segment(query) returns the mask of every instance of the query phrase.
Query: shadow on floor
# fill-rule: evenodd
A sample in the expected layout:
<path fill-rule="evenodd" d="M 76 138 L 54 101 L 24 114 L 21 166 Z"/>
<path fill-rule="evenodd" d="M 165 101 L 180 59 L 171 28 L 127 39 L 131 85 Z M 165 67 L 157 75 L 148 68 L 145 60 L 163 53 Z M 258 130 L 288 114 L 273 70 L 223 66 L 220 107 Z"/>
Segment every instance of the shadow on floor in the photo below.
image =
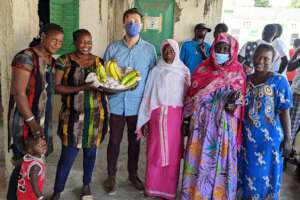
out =
<path fill-rule="evenodd" d="M 117 193 L 114 195 L 107 195 L 102 188 L 102 183 L 106 177 L 106 151 L 108 136 L 98 151 L 97 160 L 95 168 L 91 187 L 93 194 L 95 200 L 136 200 L 145 199 L 143 193 L 140 193 L 128 184 L 127 163 L 127 138 L 125 133 L 124 136 L 119 157 L 117 181 Z M 65 190 L 61 197 L 62 200 L 80 200 L 80 192 L 82 184 L 82 151 L 78 156 L 73 167 L 68 179 Z M 283 177 L 283 183 L 281 195 L 281 200 L 299 200 L 300 186 L 300 182 L 296 182 L 293 178 L 293 174 L 294 166 L 288 164 L 288 168 Z M 60 142 L 57 136 L 55 134 L 54 139 L 55 151 L 48 157 L 46 175 L 47 177 L 45 189 L 45 194 L 50 195 L 52 192 L 55 176 L 56 168 L 60 153 Z M 139 174 L 142 179 L 144 179 L 145 167 L 145 139 L 142 142 L 139 166 Z M 0 199 L 5 199 L 5 191 L 2 187 L 0 190 Z"/>

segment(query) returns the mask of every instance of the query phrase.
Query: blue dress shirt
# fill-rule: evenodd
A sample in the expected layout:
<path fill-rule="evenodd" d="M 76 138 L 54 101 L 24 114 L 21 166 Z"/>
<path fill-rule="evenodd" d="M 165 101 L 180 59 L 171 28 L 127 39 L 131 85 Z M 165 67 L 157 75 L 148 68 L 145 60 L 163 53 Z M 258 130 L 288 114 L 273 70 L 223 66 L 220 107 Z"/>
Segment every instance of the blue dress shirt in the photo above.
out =
<path fill-rule="evenodd" d="M 123 92 L 116 94 L 110 96 L 109 101 L 110 112 L 115 115 L 130 116 L 134 116 L 138 114 L 139 107 L 141 102 L 146 81 L 149 72 L 151 68 L 155 66 L 157 58 L 155 48 L 152 44 L 141 39 L 138 42 L 133 48 L 129 48 L 124 39 L 115 42 L 109 45 L 106 50 L 104 57 L 105 63 L 109 60 L 114 59 L 117 61 L 119 68 L 130 67 L 139 71 L 141 75 L 141 80 L 138 86 L 135 90 Z"/>

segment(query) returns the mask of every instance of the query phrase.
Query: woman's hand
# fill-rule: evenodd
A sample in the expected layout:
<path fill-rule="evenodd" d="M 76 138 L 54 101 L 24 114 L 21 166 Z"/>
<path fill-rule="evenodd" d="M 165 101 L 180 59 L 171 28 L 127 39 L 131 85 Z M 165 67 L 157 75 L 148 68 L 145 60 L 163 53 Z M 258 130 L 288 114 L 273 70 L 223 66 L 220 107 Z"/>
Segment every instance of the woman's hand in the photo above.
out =
<path fill-rule="evenodd" d="M 144 137 L 147 137 L 150 131 L 149 122 L 145 124 L 142 128 L 142 133 Z"/>
<path fill-rule="evenodd" d="M 226 102 L 225 106 L 225 110 L 230 113 L 233 113 L 235 110 L 237 106 L 235 103 L 238 98 L 240 98 L 241 94 L 242 93 L 238 90 L 233 92 L 228 96 L 227 104 Z"/>
<path fill-rule="evenodd" d="M 290 155 L 292 151 L 291 127 L 291 123 L 289 109 L 285 109 L 287 110 L 282 110 L 279 115 L 281 124 L 283 129 L 284 136 L 284 140 L 282 144 L 283 152 L 283 156 L 286 158 L 288 158 Z"/>
<path fill-rule="evenodd" d="M 190 134 L 189 135 L 190 130 L 189 132 L 190 120 L 190 118 L 185 118 L 183 121 L 181 128 L 182 134 L 184 136 L 189 136 Z"/>
<path fill-rule="evenodd" d="M 289 158 L 292 151 L 292 143 L 291 139 L 284 139 L 283 144 L 283 155 L 285 158 Z"/>
<path fill-rule="evenodd" d="M 36 140 L 38 140 L 38 144 L 37 144 L 39 147 L 40 149 L 41 147 L 42 153 L 43 154 L 45 155 L 47 153 L 48 149 L 47 143 L 45 139 L 41 137 Z"/>
<path fill-rule="evenodd" d="M 90 83 L 87 83 L 81 86 L 84 87 L 81 89 L 86 90 L 92 90 L 101 91 L 101 90 L 93 85 L 93 82 L 88 82 Z"/>
<path fill-rule="evenodd" d="M 99 91 L 99 89 L 97 87 L 93 86 L 93 82 L 89 82 L 81 85 L 79 86 L 74 86 L 62 85 L 62 80 L 64 73 L 63 71 L 57 70 L 55 74 L 55 90 L 57 94 L 75 94 L 81 91 L 90 90 L 95 90 Z"/>
<path fill-rule="evenodd" d="M 233 92 L 229 95 L 228 100 L 229 101 L 233 103 L 235 103 L 236 100 L 240 98 L 241 94 L 241 92 L 242 91 L 238 90 Z"/>
<path fill-rule="evenodd" d="M 35 121 L 37 120 L 33 120 L 29 122 L 27 122 L 27 124 L 29 127 L 34 137 L 44 137 L 44 131 L 42 127 Z"/>
<path fill-rule="evenodd" d="M 144 137 L 147 137 L 150 131 L 149 122 L 147 122 L 142 128 L 142 132 Z"/>
<path fill-rule="evenodd" d="M 231 114 L 233 114 L 237 106 L 236 104 L 232 103 L 227 103 L 225 106 L 225 111 Z"/>

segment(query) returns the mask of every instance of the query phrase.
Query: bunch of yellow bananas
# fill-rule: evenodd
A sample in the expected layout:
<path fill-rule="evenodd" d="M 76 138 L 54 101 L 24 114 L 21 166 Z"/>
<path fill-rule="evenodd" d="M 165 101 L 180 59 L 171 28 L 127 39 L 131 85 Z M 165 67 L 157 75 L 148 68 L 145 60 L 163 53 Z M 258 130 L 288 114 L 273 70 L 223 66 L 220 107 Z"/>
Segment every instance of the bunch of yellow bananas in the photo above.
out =
<path fill-rule="evenodd" d="M 118 66 L 116 61 L 114 60 L 109 60 L 106 64 L 106 71 L 107 75 L 111 76 L 114 80 L 120 81 L 122 78 L 122 74 Z"/>
<path fill-rule="evenodd" d="M 106 78 L 106 74 L 104 66 L 100 63 L 99 62 L 99 66 L 96 67 L 96 75 L 99 81 L 103 83 L 106 83 L 107 82 Z"/>
<path fill-rule="evenodd" d="M 132 70 L 132 71 L 128 73 L 122 78 L 121 83 L 123 85 L 127 87 L 130 87 L 136 84 L 140 78 L 140 74 L 139 71 L 135 70 Z"/>

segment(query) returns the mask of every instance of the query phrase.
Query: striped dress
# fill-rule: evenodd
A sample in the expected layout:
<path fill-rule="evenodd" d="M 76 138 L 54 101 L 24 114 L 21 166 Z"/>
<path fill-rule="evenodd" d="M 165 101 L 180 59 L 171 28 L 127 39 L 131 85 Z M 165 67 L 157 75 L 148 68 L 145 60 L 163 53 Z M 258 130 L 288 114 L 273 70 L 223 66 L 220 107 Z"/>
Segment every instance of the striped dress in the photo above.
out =
<path fill-rule="evenodd" d="M 97 146 L 103 141 L 104 137 L 108 130 L 108 119 L 109 115 L 108 100 L 107 96 L 97 91 L 87 90 L 86 91 L 82 91 L 72 94 L 62 95 L 62 105 L 59 116 L 58 134 L 60 137 L 64 146 L 72 146 L 78 148 L 89 148 Z M 83 85 L 86 77 L 90 72 L 95 72 L 99 64 L 102 60 L 98 57 L 95 57 L 95 61 L 93 65 L 89 67 L 82 67 L 71 58 L 69 53 L 58 58 L 56 64 L 56 69 L 64 71 L 62 82 L 62 85 L 69 86 L 78 86 Z"/>
<path fill-rule="evenodd" d="M 54 66 L 56 60 L 52 59 L 52 65 L 48 65 L 44 64 L 41 58 L 30 48 L 29 48 L 17 53 L 12 62 L 12 68 L 16 68 L 30 72 L 30 77 L 27 85 L 26 92 L 27 97 L 30 108 L 37 122 L 44 129 L 44 133 L 48 146 L 48 150 L 47 154 L 51 153 L 53 150 L 52 136 L 51 132 L 52 128 L 52 112 L 53 96 L 54 92 L 53 88 L 54 84 Z M 24 148 L 25 142 L 28 136 L 32 134 L 29 127 L 25 122 L 17 106 L 14 96 L 11 94 L 9 102 L 9 107 L 8 118 L 9 122 L 8 127 L 9 138 L 8 145 L 9 143 L 9 148 L 13 148 L 14 154 L 18 153 L 20 157 L 25 153 Z"/>

